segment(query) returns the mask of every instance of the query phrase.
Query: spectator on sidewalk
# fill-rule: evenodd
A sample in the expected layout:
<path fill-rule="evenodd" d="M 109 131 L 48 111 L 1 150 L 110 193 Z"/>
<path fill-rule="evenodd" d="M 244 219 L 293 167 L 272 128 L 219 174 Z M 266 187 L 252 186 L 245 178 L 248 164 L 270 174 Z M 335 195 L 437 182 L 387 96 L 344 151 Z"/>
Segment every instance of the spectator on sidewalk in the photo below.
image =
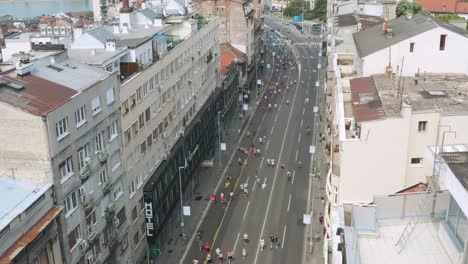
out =
<path fill-rule="evenodd" d="M 319 217 L 319 221 L 322 226 L 324 219 L 323 213 L 320 213 Z"/>

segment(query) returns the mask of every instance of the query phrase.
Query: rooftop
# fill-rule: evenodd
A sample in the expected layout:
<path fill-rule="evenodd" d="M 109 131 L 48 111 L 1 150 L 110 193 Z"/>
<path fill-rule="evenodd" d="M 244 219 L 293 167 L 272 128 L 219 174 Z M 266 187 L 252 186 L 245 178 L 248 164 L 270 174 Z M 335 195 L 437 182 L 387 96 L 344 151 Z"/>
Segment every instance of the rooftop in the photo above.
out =
<path fill-rule="evenodd" d="M 100 66 L 104 64 L 109 60 L 123 56 L 127 53 L 128 49 L 124 47 L 119 47 L 114 51 L 109 51 L 104 48 L 100 49 L 68 49 L 68 54 L 72 59 L 80 62 L 86 64 L 96 66 Z"/>
<path fill-rule="evenodd" d="M 53 186 L 50 184 L 40 185 L 33 183 L 24 182 L 16 181 L 13 179 L 4 177 L 0 177 L 0 231 L 4 228 L 15 218 L 23 212 L 44 194 L 48 189 Z"/>
<path fill-rule="evenodd" d="M 400 222 L 379 223 L 377 228 L 378 232 L 378 236 L 359 236 L 358 238 L 360 259 L 362 264 L 392 264 L 396 263 L 401 264 L 430 263 L 452 263 L 439 238 L 438 231 L 440 221 L 428 222 L 420 222 L 411 237 L 412 242 L 408 242 L 405 251 L 399 254 L 395 245 L 407 224 L 407 221 L 398 221 Z"/>
<path fill-rule="evenodd" d="M 461 1 L 457 0 L 446 0 L 442 1 L 438 0 L 417 0 L 417 2 L 421 3 L 424 9 L 435 13 L 457 13 L 468 14 L 468 3 L 466 2 Z"/>
<path fill-rule="evenodd" d="M 403 77 L 397 81 L 393 80 L 389 80 L 383 75 L 374 75 L 370 77 L 359 78 L 351 80 L 352 111 L 357 122 L 381 119 L 392 117 L 399 117 L 402 103 L 402 97 L 397 95 L 398 91 L 398 84 L 401 84 L 400 90 L 403 90 L 403 103 L 411 105 L 412 111 L 434 111 L 437 109 L 445 113 L 468 113 L 468 76 L 460 74 L 425 74 L 424 76 L 416 77 Z"/>
<path fill-rule="evenodd" d="M 447 163 L 448 166 L 455 176 L 460 182 L 467 191 L 468 191 L 468 152 L 450 152 L 450 156 L 446 156 L 444 157 L 443 153 L 442 155 Z M 458 159 L 458 161 L 456 162 L 452 162 L 450 157 Z"/>
<path fill-rule="evenodd" d="M 230 65 L 236 60 L 241 61 L 243 61 L 245 55 L 231 45 L 227 43 L 224 43 L 220 45 L 221 63 L 221 75 L 225 75 L 228 70 Z"/>
<path fill-rule="evenodd" d="M 388 39 L 382 30 L 383 23 L 380 23 L 363 31 L 357 32 L 353 36 L 359 56 L 362 58 L 407 39 L 440 26 L 441 27 L 463 36 L 468 37 L 468 31 L 442 21 L 432 16 L 423 15 L 418 13 L 413 16 L 411 20 L 405 16 L 401 16 L 395 19 L 388 21 L 388 27 L 392 29 L 392 37 Z"/>

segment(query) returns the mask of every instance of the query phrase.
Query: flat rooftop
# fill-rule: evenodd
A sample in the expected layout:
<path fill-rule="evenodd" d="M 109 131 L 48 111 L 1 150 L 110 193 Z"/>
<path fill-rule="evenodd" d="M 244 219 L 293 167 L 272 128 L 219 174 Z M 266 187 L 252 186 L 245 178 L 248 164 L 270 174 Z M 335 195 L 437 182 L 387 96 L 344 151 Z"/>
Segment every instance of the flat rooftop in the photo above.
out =
<path fill-rule="evenodd" d="M 436 109 L 444 113 L 468 113 L 468 77 L 463 74 L 426 74 L 418 77 L 405 77 L 389 80 L 383 75 L 375 75 L 368 77 L 358 78 L 351 80 L 351 92 L 353 99 L 353 114 L 357 122 L 363 121 L 367 121 L 392 117 L 400 117 L 401 103 L 409 104 L 414 112 L 435 111 Z M 398 95 L 399 85 L 403 96 Z"/>
<path fill-rule="evenodd" d="M 12 178 L 0 177 L 0 231 L 4 228 L 15 218 L 23 212 L 45 193 L 48 189 L 53 186 L 50 184 L 40 185 L 33 183 L 24 182 L 16 181 Z"/>
<path fill-rule="evenodd" d="M 361 264 L 395 264 L 438 263 L 452 263 L 439 238 L 438 233 L 439 225 L 440 221 L 426 222 L 423 221 L 419 223 L 402 253 L 398 253 L 398 248 L 395 244 L 406 226 L 407 221 L 398 221 L 400 222 L 379 223 L 377 228 L 378 236 L 373 236 L 359 235 L 358 239 Z"/>
<path fill-rule="evenodd" d="M 100 66 L 111 60 L 115 58 L 120 58 L 128 53 L 128 49 L 125 47 L 119 47 L 114 51 L 109 51 L 104 48 L 100 49 L 68 49 L 68 54 L 72 59 L 80 62 L 86 64 L 96 66 Z"/>
<path fill-rule="evenodd" d="M 450 152 L 445 156 L 442 154 L 448 166 L 455 176 L 460 182 L 467 191 L 468 191 L 468 152 Z"/>

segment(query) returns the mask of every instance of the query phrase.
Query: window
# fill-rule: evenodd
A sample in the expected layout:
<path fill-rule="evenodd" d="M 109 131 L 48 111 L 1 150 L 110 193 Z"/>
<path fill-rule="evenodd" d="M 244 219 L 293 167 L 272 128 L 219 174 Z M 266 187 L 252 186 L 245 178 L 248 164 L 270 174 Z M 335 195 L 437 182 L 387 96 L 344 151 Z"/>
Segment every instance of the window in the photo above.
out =
<path fill-rule="evenodd" d="M 446 48 L 446 41 L 447 35 L 443 34 L 441 35 L 440 36 L 440 40 L 439 49 L 440 51 L 444 51 Z"/>
<path fill-rule="evenodd" d="M 118 183 L 114 190 L 113 195 L 115 200 L 117 200 L 123 193 L 122 182 Z"/>
<path fill-rule="evenodd" d="M 148 95 L 149 93 L 148 88 L 148 84 L 146 83 L 144 84 L 143 85 L 143 97 L 149 96 Z"/>
<path fill-rule="evenodd" d="M 86 119 L 85 106 L 81 106 L 75 113 L 76 128 L 77 127 L 79 127 L 86 122 Z"/>
<path fill-rule="evenodd" d="M 147 147 L 150 148 L 152 144 L 152 134 L 150 134 L 147 138 Z"/>
<path fill-rule="evenodd" d="M 145 116 L 146 122 L 149 122 L 151 118 L 151 114 L 150 107 L 148 107 L 145 111 Z"/>
<path fill-rule="evenodd" d="M 131 198 L 135 195 L 135 184 L 133 180 L 132 180 L 129 186 L 130 199 Z"/>
<path fill-rule="evenodd" d="M 156 143 L 156 141 L 158 137 L 158 128 L 155 128 L 153 131 L 152 136 L 153 134 L 153 139 Z"/>
<path fill-rule="evenodd" d="M 131 131 L 129 127 L 124 133 L 125 137 L 125 143 L 126 145 L 130 143 L 131 141 Z"/>
<path fill-rule="evenodd" d="M 100 104 L 100 97 L 98 96 L 94 98 L 91 103 L 92 108 L 92 112 L 93 116 L 97 114 L 102 111 Z"/>
<path fill-rule="evenodd" d="M 78 206 L 77 199 L 77 195 L 76 191 L 73 191 L 66 197 L 65 202 L 65 216 L 68 217 Z"/>
<path fill-rule="evenodd" d="M 118 130 L 117 125 L 117 121 L 113 121 L 109 127 L 108 126 L 109 142 L 116 138 L 118 135 L 117 128 Z"/>
<path fill-rule="evenodd" d="M 137 187 L 138 189 L 143 185 L 143 181 L 141 173 L 139 176 L 138 174 L 137 181 Z"/>
<path fill-rule="evenodd" d="M 145 236 L 146 232 L 146 222 L 143 222 L 141 226 L 142 238 L 142 240 Z"/>
<path fill-rule="evenodd" d="M 85 144 L 83 147 L 78 150 L 78 156 L 79 166 L 80 170 L 84 168 L 90 159 L 89 148 L 89 144 Z"/>
<path fill-rule="evenodd" d="M 117 214 L 116 216 L 119 220 L 119 226 L 118 224 L 119 228 L 126 220 L 126 215 L 125 208 L 122 208 Z"/>
<path fill-rule="evenodd" d="M 97 222 L 97 220 L 95 210 L 87 216 L 86 219 L 87 226 L 92 226 L 96 224 Z"/>
<path fill-rule="evenodd" d="M 136 92 L 136 98 L 137 102 L 140 102 L 142 98 L 142 87 L 139 87 Z"/>
<path fill-rule="evenodd" d="M 133 109 L 136 105 L 136 95 L 134 94 L 130 96 L 131 105 L 130 108 Z"/>
<path fill-rule="evenodd" d="M 100 180 L 99 185 L 106 183 L 108 181 L 108 177 L 106 168 L 104 166 L 104 168 L 99 174 Z"/>
<path fill-rule="evenodd" d="M 114 88 L 111 88 L 106 91 L 106 95 L 107 105 L 108 105 L 112 104 L 115 100 Z"/>
<path fill-rule="evenodd" d="M 413 41 L 411 44 L 410 42 L 410 53 L 413 53 L 414 52 L 414 48 L 415 44 Z"/>
<path fill-rule="evenodd" d="M 132 125 L 132 131 L 134 135 L 138 134 L 138 128 L 137 121 L 135 121 Z"/>
<path fill-rule="evenodd" d="M 447 221 L 448 225 L 458 241 L 459 241 L 462 247 L 465 245 L 468 233 L 467 224 L 468 226 L 467 218 L 453 197 L 452 195 L 450 199 L 448 214 L 447 215 Z"/>
<path fill-rule="evenodd" d="M 145 123 L 144 113 L 143 113 L 139 115 L 139 127 L 140 129 L 144 127 Z"/>
<path fill-rule="evenodd" d="M 144 141 L 140 144 L 141 153 L 144 154 L 146 151 L 146 140 Z"/>
<path fill-rule="evenodd" d="M 423 158 L 411 158 L 411 163 L 412 167 L 422 167 L 422 164 Z"/>
<path fill-rule="evenodd" d="M 133 208 L 131 212 L 131 218 L 132 222 L 136 222 L 135 221 L 137 218 L 137 210 L 136 206 L 134 207 Z"/>
<path fill-rule="evenodd" d="M 59 169 L 62 181 L 62 182 L 71 177 L 73 173 L 73 168 L 72 159 L 73 158 L 69 157 L 59 165 Z"/>
<path fill-rule="evenodd" d="M 139 232 L 137 232 L 139 231 L 135 232 L 134 237 L 134 245 L 138 245 L 139 239 Z"/>
<path fill-rule="evenodd" d="M 425 132 L 427 127 L 427 123 L 429 122 L 425 121 L 419 121 L 418 124 L 418 132 Z"/>
<path fill-rule="evenodd" d="M 125 250 L 127 248 L 128 244 L 128 232 L 127 235 L 126 233 L 122 239 L 122 250 Z"/>
<path fill-rule="evenodd" d="M 68 129 L 68 119 L 66 116 L 65 118 L 56 123 L 56 127 L 57 139 L 59 140 L 63 138 L 69 134 Z"/>
<path fill-rule="evenodd" d="M 76 246 L 78 241 L 81 240 L 81 229 L 79 224 L 77 227 L 68 234 L 68 240 L 70 251 Z"/>
<path fill-rule="evenodd" d="M 129 107 L 128 100 L 125 100 L 122 104 L 121 109 L 122 107 L 123 115 L 124 115 L 128 113 L 129 111 Z"/>
<path fill-rule="evenodd" d="M 104 131 L 101 132 L 96 135 L 95 140 L 95 148 L 96 152 L 98 152 L 103 151 L 105 147 L 104 138 Z"/>

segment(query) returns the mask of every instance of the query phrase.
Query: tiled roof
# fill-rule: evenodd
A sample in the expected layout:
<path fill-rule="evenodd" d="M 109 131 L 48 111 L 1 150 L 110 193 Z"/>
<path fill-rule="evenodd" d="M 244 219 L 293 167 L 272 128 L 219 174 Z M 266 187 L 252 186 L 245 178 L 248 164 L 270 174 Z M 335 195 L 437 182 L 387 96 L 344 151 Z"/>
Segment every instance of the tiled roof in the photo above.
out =
<path fill-rule="evenodd" d="M 424 9 L 431 12 L 454 13 L 456 8 L 457 0 L 443 0 L 445 1 L 437 0 L 415 0 L 418 2 L 422 4 L 423 9 Z"/>
<path fill-rule="evenodd" d="M 14 69 L 13 71 L 6 72 L 0 75 L 0 82 L 8 83 L 10 82 L 21 85 L 25 88 L 19 90 L 15 90 L 5 87 L 0 87 L 0 102 L 6 103 L 29 113 L 40 116 L 44 115 L 61 105 L 67 101 L 78 92 L 72 89 L 31 74 L 27 75 L 22 78 L 18 77 Z"/>
<path fill-rule="evenodd" d="M 458 2 L 456 5 L 456 13 L 467 14 L 468 14 L 468 2 Z"/>
<path fill-rule="evenodd" d="M 351 89 L 351 95 L 353 111 L 355 119 L 358 122 L 368 121 L 381 119 L 385 119 L 385 114 L 382 107 L 382 104 L 373 79 L 372 77 L 365 77 L 361 78 L 355 78 L 350 81 Z"/>

